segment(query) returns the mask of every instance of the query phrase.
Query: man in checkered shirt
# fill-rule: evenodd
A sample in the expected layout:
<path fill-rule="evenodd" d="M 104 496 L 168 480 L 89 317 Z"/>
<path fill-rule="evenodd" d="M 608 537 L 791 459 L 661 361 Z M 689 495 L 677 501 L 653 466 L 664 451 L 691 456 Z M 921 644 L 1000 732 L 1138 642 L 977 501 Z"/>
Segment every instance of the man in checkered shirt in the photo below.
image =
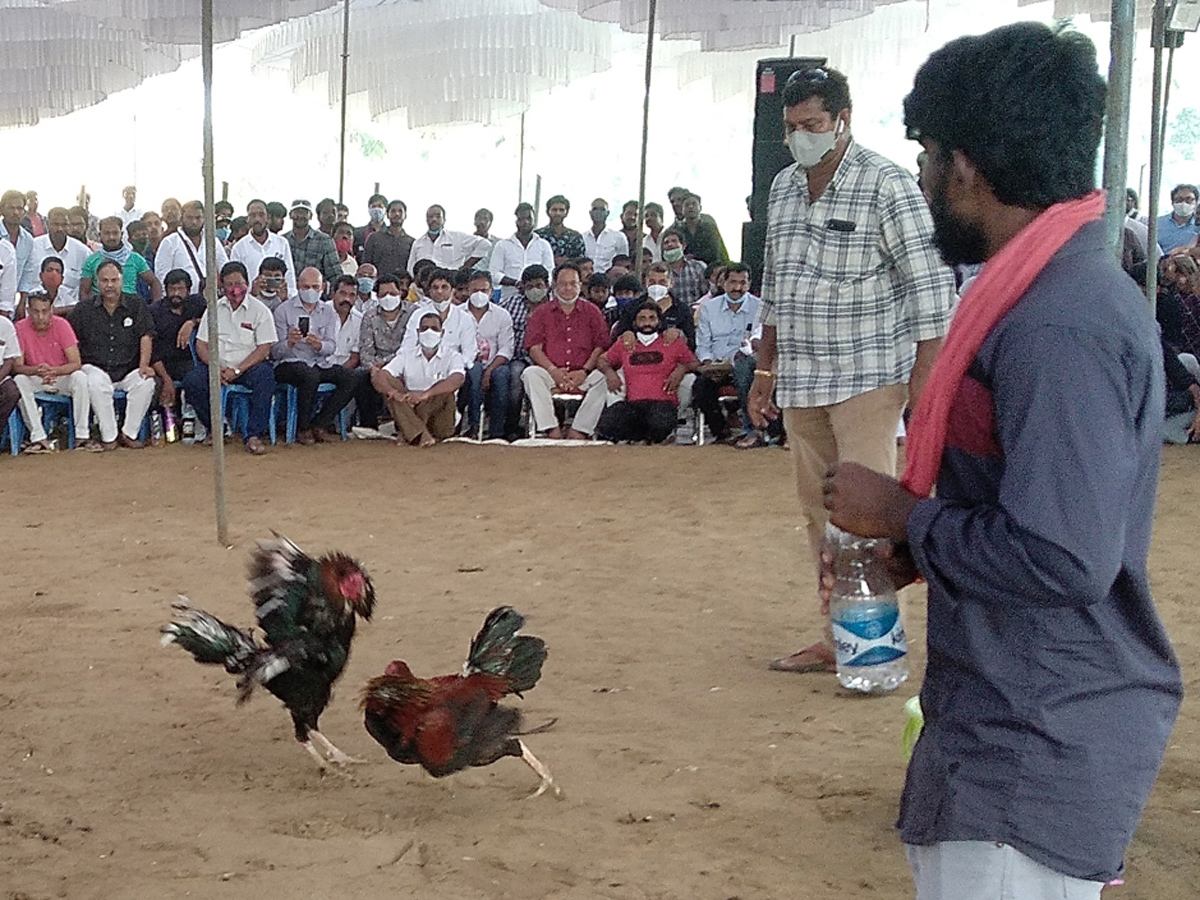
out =
<path fill-rule="evenodd" d="M 797 475 L 798 489 L 813 560 L 817 564 L 827 518 L 822 495 L 823 474 L 833 463 L 850 460 L 892 476 L 896 466 L 896 429 L 906 402 L 914 405 L 949 325 L 955 294 L 954 278 L 932 245 L 932 220 L 916 180 L 909 172 L 855 143 L 850 134 L 851 102 L 846 76 L 828 67 L 795 72 L 783 91 L 786 142 L 797 162 L 776 175 L 769 196 L 764 280 L 759 317 L 764 330 L 749 405 L 751 417 L 760 427 L 782 411 Z M 833 671 L 835 666 L 827 618 L 824 640 L 770 664 L 785 671 Z"/>

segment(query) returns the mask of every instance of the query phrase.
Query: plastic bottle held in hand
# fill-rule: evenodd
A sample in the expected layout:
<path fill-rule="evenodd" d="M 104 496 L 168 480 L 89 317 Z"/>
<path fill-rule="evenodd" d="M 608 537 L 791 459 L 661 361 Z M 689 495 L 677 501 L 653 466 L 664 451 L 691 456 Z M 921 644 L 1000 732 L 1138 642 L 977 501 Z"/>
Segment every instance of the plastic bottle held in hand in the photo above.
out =
<path fill-rule="evenodd" d="M 830 601 L 830 610 L 838 679 L 844 688 L 875 694 L 890 692 L 908 678 L 907 643 L 896 593 L 885 564 L 876 554 L 877 541 L 854 535 L 827 524 L 825 535 L 826 547 L 833 549 L 835 582 Z"/>

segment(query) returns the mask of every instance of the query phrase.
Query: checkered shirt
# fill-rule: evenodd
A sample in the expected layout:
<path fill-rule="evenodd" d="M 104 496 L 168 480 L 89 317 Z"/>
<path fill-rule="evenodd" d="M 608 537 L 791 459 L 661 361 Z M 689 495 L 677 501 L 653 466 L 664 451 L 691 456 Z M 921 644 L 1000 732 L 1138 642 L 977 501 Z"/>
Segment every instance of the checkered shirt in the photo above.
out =
<path fill-rule="evenodd" d="M 528 356 L 523 347 L 526 328 L 530 312 L 525 296 L 520 291 L 508 297 L 502 297 L 495 302 L 510 313 L 513 322 L 514 338 L 514 359 L 528 362 Z"/>
<path fill-rule="evenodd" d="M 828 187 L 813 205 L 808 202 L 807 172 L 794 164 L 776 175 L 769 195 L 765 266 L 759 321 L 777 329 L 777 401 L 783 408 L 828 406 L 882 386 L 907 382 L 915 360 L 915 343 L 945 336 L 955 300 L 955 279 L 932 245 L 933 227 L 927 204 L 911 174 L 879 155 L 851 142 Z"/>

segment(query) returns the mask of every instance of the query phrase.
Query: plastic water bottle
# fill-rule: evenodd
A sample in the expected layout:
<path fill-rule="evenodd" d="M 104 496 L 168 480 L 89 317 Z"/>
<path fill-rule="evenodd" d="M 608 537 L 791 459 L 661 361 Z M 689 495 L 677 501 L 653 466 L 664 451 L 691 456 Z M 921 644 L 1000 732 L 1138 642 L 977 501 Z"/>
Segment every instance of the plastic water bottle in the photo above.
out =
<path fill-rule="evenodd" d="M 158 410 L 152 410 L 150 414 L 150 424 L 151 442 L 152 446 L 161 446 L 164 442 L 164 426 L 162 416 Z"/>
<path fill-rule="evenodd" d="M 859 537 L 828 524 L 825 535 L 826 546 L 833 549 L 836 582 L 831 596 L 830 607 L 838 680 L 843 687 L 872 694 L 889 693 L 908 678 L 907 643 L 897 597 L 888 571 L 875 552 L 877 541 Z"/>
<path fill-rule="evenodd" d="M 181 439 L 182 443 L 187 444 L 193 444 L 196 439 L 196 429 L 197 421 L 195 411 L 189 402 L 185 401 L 182 408 Z"/>
<path fill-rule="evenodd" d="M 163 416 L 164 436 L 167 443 L 173 443 L 179 438 L 173 411 L 170 407 L 163 407 Z"/>

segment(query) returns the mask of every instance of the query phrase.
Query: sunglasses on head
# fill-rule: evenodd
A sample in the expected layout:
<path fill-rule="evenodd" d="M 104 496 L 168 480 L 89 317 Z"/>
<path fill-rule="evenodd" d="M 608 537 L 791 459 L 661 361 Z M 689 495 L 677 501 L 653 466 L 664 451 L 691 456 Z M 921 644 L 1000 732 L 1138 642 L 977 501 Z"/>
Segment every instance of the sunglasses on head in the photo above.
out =
<path fill-rule="evenodd" d="M 830 77 L 829 71 L 822 67 L 814 67 L 806 69 L 799 70 L 790 75 L 785 83 L 785 87 L 798 83 L 807 83 L 818 84 L 827 81 Z"/>

